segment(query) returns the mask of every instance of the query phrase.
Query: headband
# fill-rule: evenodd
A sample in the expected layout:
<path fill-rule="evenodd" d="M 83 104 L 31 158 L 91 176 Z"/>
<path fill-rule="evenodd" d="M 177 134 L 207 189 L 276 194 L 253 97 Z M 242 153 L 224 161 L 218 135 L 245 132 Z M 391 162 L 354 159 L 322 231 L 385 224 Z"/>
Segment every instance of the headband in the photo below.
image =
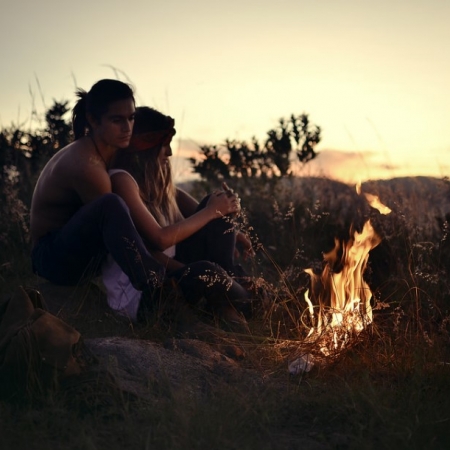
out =
<path fill-rule="evenodd" d="M 169 117 L 168 118 L 169 129 L 157 131 L 152 131 L 144 133 L 137 134 L 132 136 L 129 146 L 128 151 L 133 152 L 141 151 L 146 150 L 160 146 L 169 145 L 172 139 L 176 132 L 174 125 L 175 122 L 173 118 Z"/>

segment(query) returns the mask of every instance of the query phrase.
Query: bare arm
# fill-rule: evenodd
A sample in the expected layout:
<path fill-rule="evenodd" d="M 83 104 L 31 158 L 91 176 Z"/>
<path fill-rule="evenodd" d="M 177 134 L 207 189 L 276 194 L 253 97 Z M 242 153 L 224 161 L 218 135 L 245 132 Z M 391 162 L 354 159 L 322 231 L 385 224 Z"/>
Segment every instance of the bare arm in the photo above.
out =
<path fill-rule="evenodd" d="M 79 196 L 83 204 L 86 204 L 105 194 L 112 192 L 111 180 L 103 164 L 88 163 L 80 167 L 80 171 L 73 171 L 78 175 L 74 178 L 73 187 Z"/>
<path fill-rule="evenodd" d="M 194 214 L 199 204 L 197 200 L 184 190 L 178 187 L 176 189 L 176 200 L 179 208 L 184 217 L 188 217 Z M 224 182 L 222 186 L 223 191 L 229 196 L 235 195 L 233 189 L 229 188 L 229 186 Z"/>
<path fill-rule="evenodd" d="M 181 268 L 185 266 L 184 264 L 168 256 L 164 253 L 159 251 L 151 251 L 152 256 L 161 264 L 165 267 L 167 271 L 172 271 Z"/>
<path fill-rule="evenodd" d="M 141 199 L 139 194 L 139 190 L 133 178 L 128 174 L 123 172 L 115 174 L 111 177 L 113 191 L 122 197 L 130 209 L 130 213 L 137 230 L 146 241 L 151 244 L 154 249 L 163 251 L 169 247 L 178 243 L 190 236 L 200 229 L 212 220 L 236 211 L 238 207 L 238 203 L 234 197 L 229 197 L 223 192 L 217 192 L 212 194 L 205 208 L 199 211 L 188 218 L 170 226 L 161 227 Z"/>

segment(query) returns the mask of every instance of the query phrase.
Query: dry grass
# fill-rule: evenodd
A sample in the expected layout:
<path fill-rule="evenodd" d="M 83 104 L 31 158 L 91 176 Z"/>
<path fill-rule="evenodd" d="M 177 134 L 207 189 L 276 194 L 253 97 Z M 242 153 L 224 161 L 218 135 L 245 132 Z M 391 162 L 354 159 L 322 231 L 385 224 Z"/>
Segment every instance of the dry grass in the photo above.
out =
<path fill-rule="evenodd" d="M 450 210 L 448 181 L 420 178 L 365 183 L 362 190 L 379 195 L 382 202 L 393 208 L 392 215 L 382 216 L 370 209 L 352 188 L 329 179 L 288 179 L 280 183 L 262 183 L 257 180 L 251 185 L 233 187 L 240 193 L 245 210 L 244 223 L 259 250 L 253 263 L 246 263 L 246 267 L 257 278 L 260 291 L 265 293 L 263 304 L 250 322 L 251 337 L 241 340 L 248 356 L 239 365 L 250 370 L 260 382 L 252 384 L 248 378 L 214 387 L 203 397 L 191 397 L 188 390 L 175 390 L 163 380 L 148 386 L 152 401 L 108 395 L 67 407 L 67 402 L 57 398 L 44 404 L 18 408 L 14 405 L 0 403 L 2 449 L 40 448 L 95 449 L 138 448 L 247 449 L 315 448 L 446 449 L 450 438 L 450 385 L 448 381 L 450 366 L 450 286 L 449 247 L 445 217 Z M 306 307 L 303 293 L 310 283 L 304 268 L 323 269 L 322 252 L 329 250 L 336 236 L 342 239 L 348 237 L 351 222 L 358 227 L 369 216 L 384 240 L 371 254 L 370 268 L 366 276 L 373 292 L 374 321 L 342 350 L 325 359 L 315 348 L 314 342 L 304 343 L 307 332 L 301 320 Z M 1 256 L 0 272 L 3 294 L 25 279 L 32 281 L 26 255 L 18 248 L 11 248 Z M 292 376 L 288 374 L 288 362 L 303 353 L 315 355 L 315 364 L 310 372 Z M 133 330 L 137 338 L 164 339 L 164 332 L 150 323 L 147 330 Z"/>

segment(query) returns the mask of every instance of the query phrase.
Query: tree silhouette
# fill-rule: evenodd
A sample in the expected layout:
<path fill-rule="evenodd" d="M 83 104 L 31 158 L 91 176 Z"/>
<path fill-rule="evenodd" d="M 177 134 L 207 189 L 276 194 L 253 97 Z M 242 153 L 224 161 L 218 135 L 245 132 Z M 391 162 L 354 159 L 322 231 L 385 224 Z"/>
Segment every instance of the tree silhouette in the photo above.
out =
<path fill-rule="evenodd" d="M 55 101 L 52 107 L 47 111 L 45 115 L 47 127 L 46 132 L 55 151 L 66 146 L 68 144 L 73 140 L 73 136 L 71 124 L 64 119 L 64 116 L 69 112 L 68 101 L 60 102 Z"/>
<path fill-rule="evenodd" d="M 45 128 L 32 131 L 25 131 L 12 127 L 2 130 L 0 134 L 0 165 L 3 175 L 1 183 L 14 181 L 18 184 L 21 199 L 27 203 L 30 201 L 35 182 L 45 164 L 57 151 L 72 141 L 73 135 L 70 124 L 63 118 L 69 110 L 67 101 L 62 103 L 55 101 L 45 114 L 46 124 Z"/>
<path fill-rule="evenodd" d="M 196 158 L 189 158 L 191 164 L 195 173 L 199 174 L 203 180 L 216 182 L 224 179 L 258 177 L 265 177 L 270 178 L 290 175 L 292 162 L 291 156 L 294 151 L 298 160 L 305 164 L 316 157 L 315 146 L 321 141 L 321 128 L 311 124 L 307 114 L 302 114 L 298 116 L 292 115 L 287 119 L 281 118 L 277 127 L 268 131 L 266 139 L 262 147 L 254 137 L 249 145 L 246 141 L 226 140 L 222 150 L 216 146 L 203 146 L 199 149 L 201 154 L 200 161 Z"/>
<path fill-rule="evenodd" d="M 219 149 L 215 146 L 200 146 L 200 152 L 202 156 L 202 160 L 198 161 L 194 158 L 189 158 L 190 161 L 194 168 L 194 172 L 199 173 L 202 178 L 211 181 L 221 180 L 229 177 L 229 169 L 227 165 L 219 155 Z"/>

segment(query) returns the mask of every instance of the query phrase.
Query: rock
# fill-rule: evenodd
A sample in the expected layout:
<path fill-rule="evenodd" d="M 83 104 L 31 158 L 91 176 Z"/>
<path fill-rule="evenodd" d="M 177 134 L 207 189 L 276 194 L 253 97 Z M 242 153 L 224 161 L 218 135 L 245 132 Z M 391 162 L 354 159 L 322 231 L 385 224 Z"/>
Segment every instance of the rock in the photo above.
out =
<path fill-rule="evenodd" d="M 99 360 L 100 368 L 113 374 L 117 381 L 118 386 L 125 391 L 131 392 L 141 398 L 148 399 L 154 394 L 154 389 L 149 389 L 149 386 L 159 385 L 168 387 L 173 390 L 188 390 L 192 396 L 207 394 L 209 389 L 221 383 L 239 379 L 242 375 L 242 370 L 236 362 L 213 348 L 205 342 L 187 339 L 173 339 L 164 346 L 159 343 L 143 340 L 118 337 L 88 339 L 85 342 L 87 347 Z"/>
<path fill-rule="evenodd" d="M 57 286 L 42 280 L 35 286 L 42 294 L 50 312 L 71 325 L 80 332 L 88 350 L 98 359 L 99 363 L 93 370 L 93 375 L 86 378 L 95 381 L 96 371 L 101 376 L 106 372 L 113 375 L 119 388 L 144 399 L 149 399 L 155 392 L 155 387 L 187 391 L 194 396 L 207 394 L 210 389 L 221 384 L 241 380 L 244 373 L 250 370 L 243 369 L 237 361 L 243 359 L 245 354 L 243 349 L 232 335 L 208 325 L 201 325 L 200 329 L 213 330 L 196 340 L 188 332 L 180 340 L 179 335 L 171 336 L 169 331 L 162 331 L 162 339 L 153 339 L 153 335 L 159 335 L 148 325 L 137 325 L 117 315 L 107 307 L 105 294 L 93 283 L 73 287 Z M 260 378 L 251 374 L 250 380 Z"/>

